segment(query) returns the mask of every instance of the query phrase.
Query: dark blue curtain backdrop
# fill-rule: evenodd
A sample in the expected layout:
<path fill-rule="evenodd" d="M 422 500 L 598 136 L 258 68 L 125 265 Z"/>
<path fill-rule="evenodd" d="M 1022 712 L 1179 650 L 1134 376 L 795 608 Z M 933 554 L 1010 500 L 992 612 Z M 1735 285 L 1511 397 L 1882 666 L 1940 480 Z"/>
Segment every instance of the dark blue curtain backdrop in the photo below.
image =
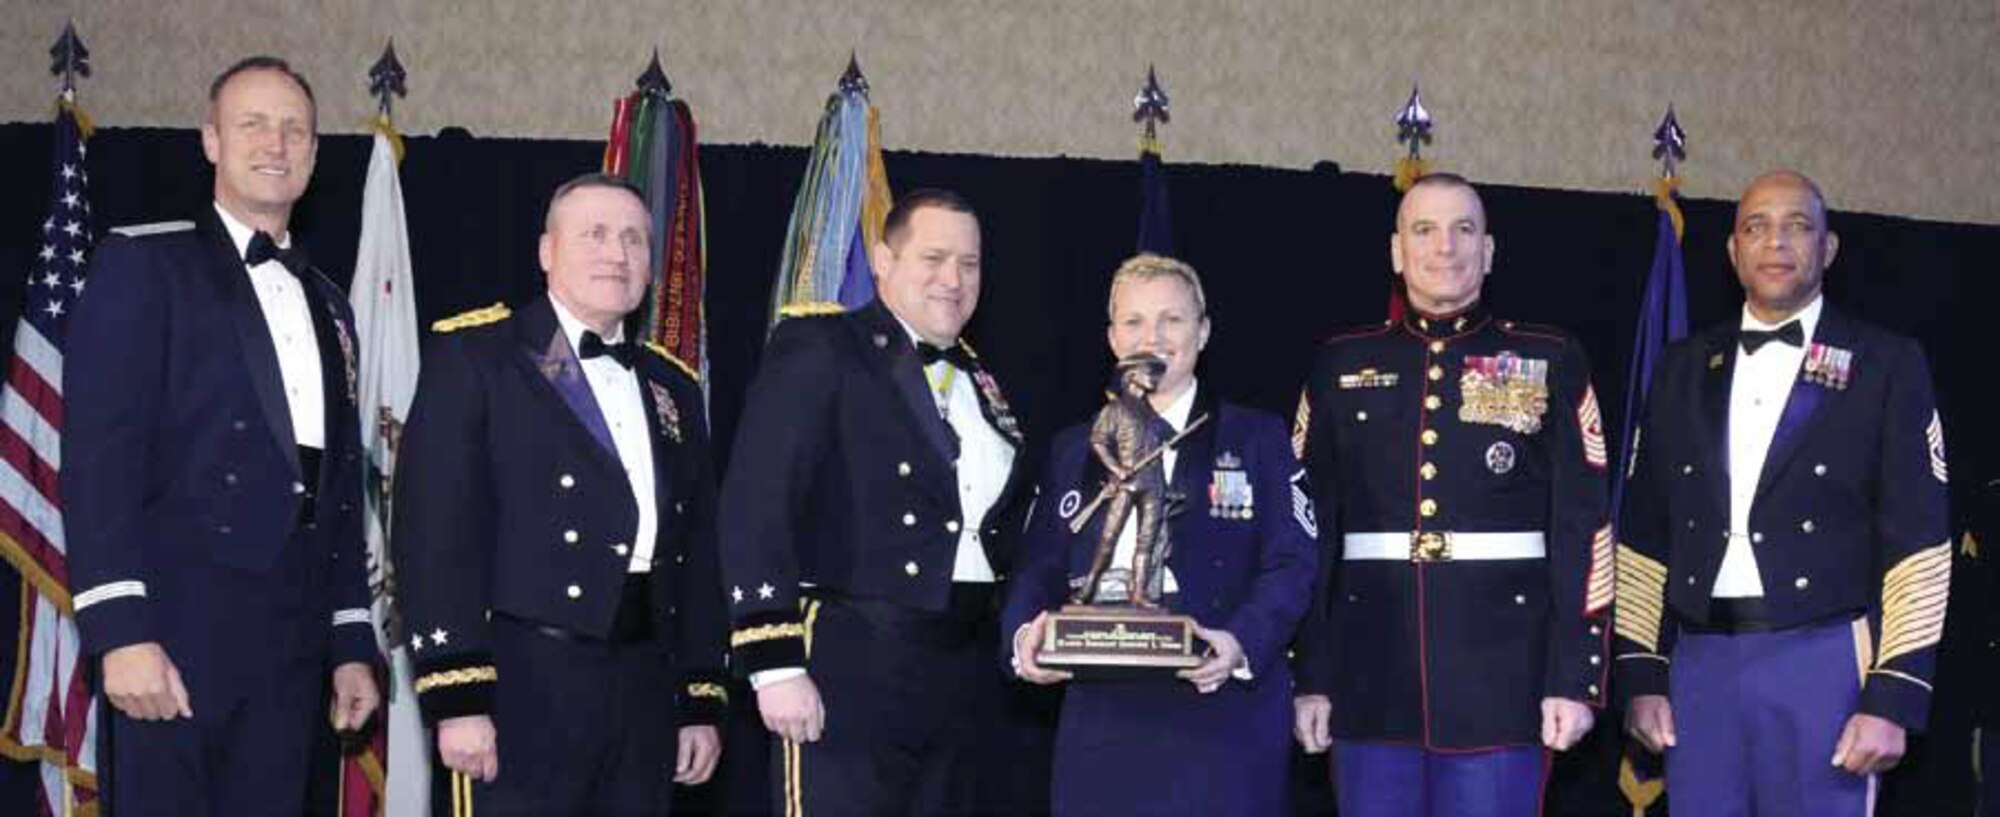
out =
<path fill-rule="evenodd" d="M 1385 176 L 1348 174 L 1326 162 L 1310 170 L 1169 164 L 1175 246 L 1205 277 L 1215 330 L 1199 376 L 1238 400 L 1290 416 L 1314 344 L 1338 328 L 1382 319 L 1390 281 L 1387 248 L 1396 197 Z M 969 336 L 1008 389 L 1035 442 L 1095 409 L 1110 363 L 1103 332 L 1109 272 L 1133 250 L 1138 203 L 1138 162 L 890 152 L 885 159 L 894 190 L 943 185 L 964 193 L 979 207 L 984 239 L 985 292 Z M 1841 309 L 1921 338 L 1941 393 L 1958 514 L 1970 514 L 1974 489 L 1997 476 L 1988 396 L 1997 352 L 1978 340 L 2000 294 L 2000 228 L 1836 212 L 1842 250 L 1827 279 L 1830 297 Z M 517 302 L 542 291 L 534 251 L 548 194 L 560 181 L 598 166 L 601 143 L 485 138 L 449 129 L 441 135 L 409 138 L 402 170 L 421 322 L 501 300 Z M 1483 191 L 1498 250 L 1486 300 L 1502 317 L 1560 325 L 1581 338 L 1589 352 L 1605 417 L 1620 418 L 1633 321 L 1656 238 L 1646 155 L 1633 150 L 1633 193 L 1617 195 L 1488 185 Z M 712 412 L 719 448 L 726 454 L 764 336 L 763 322 L 793 197 L 807 158 L 803 148 L 721 144 L 702 148 L 709 259 L 707 304 L 713 374 Z M 1932 730 L 1887 785 L 1883 814 L 1965 813 L 1972 796 L 1969 738 L 1977 698 L 2000 696 L 1983 630 L 1994 600 L 1960 592 L 1954 597 Z M 212 178 L 193 130 L 101 129 L 90 143 L 91 192 L 99 227 L 180 218 L 208 205 Z M 8 168 L 0 202 L 0 335 L 9 338 L 44 213 L 51 131 L 46 124 L 0 125 L 0 155 Z M 351 275 L 369 140 L 357 135 L 324 138 L 315 179 L 293 222 L 314 259 L 339 283 Z M 1686 201 L 1690 316 L 1695 326 L 1736 318 L 1741 296 L 1723 250 L 1734 203 Z M 1550 794 L 1551 814 L 1630 814 L 1616 792 L 1616 712 L 1603 715 L 1591 743 L 1558 762 Z M 738 808 L 760 805 L 762 749 L 749 715 L 728 745 Z M 1302 810 L 1320 809 L 1325 793 L 1323 765 L 1302 762 Z M 0 623 L 9 634 L 18 611 L 11 579 L 0 582 Z M 1990 554 L 1977 565 L 1960 562 L 1961 577 L 1990 568 Z M 0 767 L 0 785 L 22 776 Z M 23 812 L 6 799 L 0 813 Z"/>

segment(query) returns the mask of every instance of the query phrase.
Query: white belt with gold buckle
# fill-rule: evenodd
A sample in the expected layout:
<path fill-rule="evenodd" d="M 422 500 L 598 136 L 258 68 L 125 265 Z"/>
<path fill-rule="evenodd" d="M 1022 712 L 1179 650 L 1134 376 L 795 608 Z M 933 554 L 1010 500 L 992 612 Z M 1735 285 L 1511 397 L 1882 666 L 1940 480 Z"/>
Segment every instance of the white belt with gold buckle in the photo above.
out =
<path fill-rule="evenodd" d="M 1546 535 L 1542 532 L 1449 532 L 1428 531 L 1420 533 L 1404 532 L 1347 533 L 1343 537 L 1343 558 L 1350 561 L 1369 560 L 1385 560 L 1427 562 L 1536 559 L 1547 557 Z"/>

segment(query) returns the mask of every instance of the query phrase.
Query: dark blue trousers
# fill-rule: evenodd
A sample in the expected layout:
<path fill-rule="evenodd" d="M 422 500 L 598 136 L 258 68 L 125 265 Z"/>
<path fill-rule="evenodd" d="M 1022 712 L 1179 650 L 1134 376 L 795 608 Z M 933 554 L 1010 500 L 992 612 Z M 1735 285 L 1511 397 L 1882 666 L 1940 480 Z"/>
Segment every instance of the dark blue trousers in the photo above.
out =
<path fill-rule="evenodd" d="M 1865 622 L 1844 621 L 1776 632 L 1732 635 L 1683 633 L 1674 648 L 1668 686 L 1678 745 L 1667 752 L 1667 791 L 1674 812 L 1717 817 L 1812 815 L 1816 817 L 1861 817 L 1872 812 L 1876 788 L 1875 777 L 1857 777 L 1829 764 L 1841 732 L 1858 704 L 1862 672 L 1857 649 L 1869 637 Z"/>
<path fill-rule="evenodd" d="M 650 641 L 627 645 L 553 635 L 533 624 L 495 615 L 492 628 L 496 671 L 500 674 L 493 716 L 499 755 L 499 776 L 491 783 L 469 782 L 442 766 L 435 778 L 439 784 L 471 793 L 473 815 L 584 815 L 665 817 L 671 810 L 678 739 L 674 677 L 666 655 Z"/>
<path fill-rule="evenodd" d="M 1201 817 L 1261 817 L 1291 813 L 1290 794 L 1292 701 L 1289 678 L 1280 670 L 1252 685 L 1232 678 L 1217 691 L 1203 696 L 1190 683 L 1170 676 L 1125 682 L 1071 682 L 1066 690 L 1052 775 L 1052 812 L 1059 817 L 1093 817 L 1110 814 Z"/>
<path fill-rule="evenodd" d="M 304 812 L 312 738 L 328 716 L 330 619 L 321 591 L 327 560 L 295 539 L 272 571 L 250 573 L 216 565 L 176 565 L 172 581 L 154 581 L 148 589 L 162 644 L 188 690 L 193 717 L 153 723 L 129 719 L 100 698 L 100 758 L 107 758 L 100 790 L 107 794 L 107 817 L 296 814 Z"/>
<path fill-rule="evenodd" d="M 807 602 L 809 671 L 826 708 L 826 724 L 820 741 L 802 744 L 773 740 L 774 814 L 785 815 L 944 815 L 993 813 L 989 798 L 1003 794 L 986 787 L 1013 774 L 1003 765 L 982 766 L 981 745 L 997 722 L 1003 679 L 996 662 L 991 592 L 980 592 L 952 613 L 931 613 L 880 602 L 825 598 Z"/>
<path fill-rule="evenodd" d="M 1334 748 L 1338 809 L 1340 817 L 1533 817 L 1540 814 L 1549 761 L 1548 752 L 1541 746 L 1506 747 L 1466 752 L 1441 752 L 1410 745 L 1347 741 L 1336 741 Z"/>

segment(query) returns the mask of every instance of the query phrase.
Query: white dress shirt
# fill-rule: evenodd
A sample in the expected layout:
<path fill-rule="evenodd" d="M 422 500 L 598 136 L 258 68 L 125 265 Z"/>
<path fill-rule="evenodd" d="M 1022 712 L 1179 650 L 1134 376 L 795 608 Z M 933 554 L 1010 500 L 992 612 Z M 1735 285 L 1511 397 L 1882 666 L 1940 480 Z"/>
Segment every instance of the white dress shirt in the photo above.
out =
<path fill-rule="evenodd" d="M 609 432 L 638 510 L 637 528 L 633 533 L 628 573 L 649 573 L 659 525 L 653 451 L 639 375 L 607 355 L 584 360 L 579 356 L 584 376 Z M 550 299 L 561 328 L 572 350 L 580 350 L 582 334 L 590 329 L 571 314 L 551 293 Z M 601 340 L 608 344 L 622 342 L 622 324 Z"/>
<path fill-rule="evenodd" d="M 1136 518 L 1140 509 L 1134 506 L 1121 529 L 1110 564 L 1115 567 L 1128 567 L 1133 564 L 1136 549 L 1137 523 Z M 1198 381 L 1191 378 L 1188 387 L 1159 415 L 1178 433 L 1185 429 L 1190 418 Z M 1160 458 L 1166 484 L 1172 485 L 1177 461 L 1177 450 L 1169 446 Z M 1162 594 L 1178 592 L 1178 585 L 1170 568 L 1163 564 L 1159 566 L 1162 571 Z"/>
<path fill-rule="evenodd" d="M 1804 341 L 1797 347 L 1775 340 L 1765 343 L 1752 355 L 1739 347 L 1731 383 L 1728 422 L 1728 435 L 1730 520 L 1725 554 L 1712 591 L 1712 597 L 1727 598 L 1760 597 L 1764 594 L 1749 523 L 1752 502 L 1775 433 L 1817 327 L 1824 299 L 1816 298 L 1797 314 L 1775 325 L 1759 321 L 1745 305 L 1740 325 L 1743 330 L 1771 331 L 1794 319 L 1800 322 Z"/>
<path fill-rule="evenodd" d="M 326 440 L 326 408 L 320 355 L 315 330 L 301 280 L 275 259 L 246 267 L 263 319 L 274 345 L 296 445 L 324 449 Z M 213 205 L 240 258 L 245 257 L 255 230 L 236 219 L 218 204 Z M 290 248 L 289 234 L 272 238 L 280 249 Z"/>
<path fill-rule="evenodd" d="M 981 527 L 987 514 L 1003 490 L 1017 451 L 984 417 L 972 375 L 942 360 L 925 367 L 925 377 L 939 411 L 958 437 L 960 453 L 956 466 L 961 523 L 952 576 L 954 582 L 992 583 L 997 579 L 983 548 Z M 923 341 L 906 322 L 897 319 L 914 345 Z"/>

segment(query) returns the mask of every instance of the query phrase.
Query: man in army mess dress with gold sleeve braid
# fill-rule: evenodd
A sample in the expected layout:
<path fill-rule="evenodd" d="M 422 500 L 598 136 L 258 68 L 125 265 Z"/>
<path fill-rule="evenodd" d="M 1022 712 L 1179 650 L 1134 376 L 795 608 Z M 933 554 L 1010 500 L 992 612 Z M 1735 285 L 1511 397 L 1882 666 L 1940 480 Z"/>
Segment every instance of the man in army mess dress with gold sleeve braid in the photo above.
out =
<path fill-rule="evenodd" d="M 435 731 L 455 813 L 523 815 L 666 815 L 675 783 L 705 783 L 719 758 L 725 626 L 716 551 L 716 495 L 702 394 L 691 369 L 659 348 L 627 340 L 626 317 L 639 305 L 649 282 L 649 221 L 643 199 L 621 179 L 586 173 L 553 192 L 538 255 L 549 289 L 514 311 L 498 305 L 440 322 L 429 339 L 399 458 L 394 513 L 398 601 L 406 618 L 421 710 Z"/>
<path fill-rule="evenodd" d="M 994 739 L 1005 680 L 990 660 L 996 639 L 998 584 L 1006 575 L 1024 473 L 1021 429 L 995 379 L 959 336 L 978 304 L 982 275 L 979 220 L 967 200 L 946 190 L 915 190 L 892 207 L 870 256 L 879 298 L 849 313 L 791 318 L 775 327 L 746 400 L 721 501 L 722 572 L 729 599 L 733 668 L 751 681 L 763 722 L 773 735 L 773 810 L 786 815 L 991 813 L 1009 769 L 982 761 L 981 749 Z"/>
<path fill-rule="evenodd" d="M 1613 590 L 1612 546 L 1606 511 L 1606 452 L 1586 359 L 1577 342 L 1558 330 L 1495 319 L 1478 301 L 1494 250 L 1479 195 L 1464 178 L 1435 173 L 1419 180 L 1401 200 L 1390 252 L 1413 307 L 1404 319 L 1337 336 L 1321 347 L 1304 391 L 1295 435 L 1318 508 L 1326 568 L 1298 642 L 1297 740 L 1311 753 L 1333 749 L 1342 817 L 1537 814 L 1551 751 L 1568 749 L 1590 728 L 1605 691 L 1607 616 Z"/>
<path fill-rule="evenodd" d="M 1677 811 L 1702 815 L 1866 815 L 1873 810 L 1878 775 L 1901 761 L 1909 734 L 1925 728 L 1948 602 L 1952 563 L 1944 437 L 1924 353 L 1915 341 L 1850 317 L 1822 297 L 1823 276 L 1840 248 L 1818 185 L 1794 171 L 1775 171 L 1753 180 L 1739 200 L 1727 251 L 1746 295 L 1739 318 L 1703 330 L 1668 348 L 1657 371 L 1621 518 L 1616 639 L 1621 696 L 1629 696 L 1625 729 L 1649 749 L 1666 754 L 1668 797 Z"/>

